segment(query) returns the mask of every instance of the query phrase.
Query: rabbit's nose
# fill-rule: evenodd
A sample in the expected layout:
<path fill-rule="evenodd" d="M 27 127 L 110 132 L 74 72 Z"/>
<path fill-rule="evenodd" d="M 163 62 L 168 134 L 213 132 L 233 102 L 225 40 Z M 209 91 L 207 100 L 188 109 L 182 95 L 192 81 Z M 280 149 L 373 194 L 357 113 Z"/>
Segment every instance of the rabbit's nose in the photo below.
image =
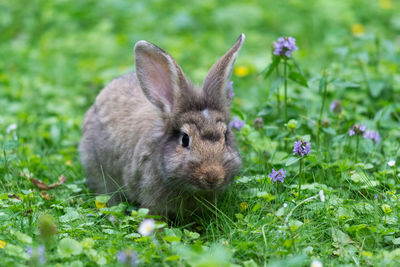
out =
<path fill-rule="evenodd" d="M 204 168 L 204 178 L 206 182 L 210 185 L 218 184 L 222 183 L 223 180 L 225 175 L 224 168 L 223 170 L 222 166 L 215 165 L 211 165 Z"/>

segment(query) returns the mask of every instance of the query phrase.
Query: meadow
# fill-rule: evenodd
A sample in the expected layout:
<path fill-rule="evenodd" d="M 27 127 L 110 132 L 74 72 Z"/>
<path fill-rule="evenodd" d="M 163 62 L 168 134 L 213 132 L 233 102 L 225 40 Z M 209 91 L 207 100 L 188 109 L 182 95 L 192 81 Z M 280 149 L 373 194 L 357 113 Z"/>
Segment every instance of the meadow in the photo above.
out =
<path fill-rule="evenodd" d="M 400 175 L 400 3 L 394 0 L 287 0 L 283 1 L 261 0 L 126 1 L 0 0 L 0 266 L 245 266 L 400 266 Z M 233 71 L 232 124 L 244 167 L 213 208 L 203 216 L 193 217 L 190 222 L 172 223 L 128 203 L 107 207 L 107 195 L 96 196 L 88 189 L 78 153 L 83 116 L 101 89 L 115 77 L 134 70 L 133 46 L 139 39 L 155 43 L 173 56 L 194 83 L 201 84 L 209 68 L 234 42 L 241 32 L 247 34 Z M 295 38 L 297 47 L 289 57 L 274 55 L 274 44 L 282 36 Z"/>

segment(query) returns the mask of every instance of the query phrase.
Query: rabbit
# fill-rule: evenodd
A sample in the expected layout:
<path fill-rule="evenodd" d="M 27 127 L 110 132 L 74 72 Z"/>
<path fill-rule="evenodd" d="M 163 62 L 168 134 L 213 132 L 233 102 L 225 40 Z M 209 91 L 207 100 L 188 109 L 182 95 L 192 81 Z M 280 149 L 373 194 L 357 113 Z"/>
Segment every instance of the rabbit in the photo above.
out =
<path fill-rule="evenodd" d="M 82 126 L 83 135 L 79 147 L 81 161 L 87 175 L 89 188 L 98 194 L 113 193 L 108 205 L 114 205 L 122 201 L 136 202 L 143 208 L 148 208 L 152 214 L 173 216 L 182 211 L 194 211 L 202 205 L 198 201 L 203 199 L 212 204 L 231 181 L 241 168 L 241 162 L 232 131 L 229 127 L 230 115 L 230 102 L 228 85 L 235 60 L 246 36 L 242 33 L 235 43 L 212 67 L 205 79 L 202 88 L 193 86 L 180 67 L 169 54 L 157 46 L 146 41 L 138 41 L 134 48 L 136 71 L 114 79 L 100 92 L 86 114 Z"/>

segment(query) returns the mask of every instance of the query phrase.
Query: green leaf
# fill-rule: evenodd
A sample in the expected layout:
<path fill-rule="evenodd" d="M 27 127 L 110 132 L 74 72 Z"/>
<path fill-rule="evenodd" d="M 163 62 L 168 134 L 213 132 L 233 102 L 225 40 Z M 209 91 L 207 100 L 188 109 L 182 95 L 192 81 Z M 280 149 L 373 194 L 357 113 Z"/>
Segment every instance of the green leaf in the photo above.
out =
<path fill-rule="evenodd" d="M 332 128 L 331 127 L 327 128 L 322 128 L 322 131 L 332 136 L 335 136 L 336 135 L 336 131 Z"/>
<path fill-rule="evenodd" d="M 265 71 L 264 77 L 265 79 L 269 77 L 272 72 L 276 69 L 281 59 L 279 56 L 273 56 L 273 60 L 267 67 L 264 71 Z"/>
<path fill-rule="evenodd" d="M 337 87 L 342 88 L 358 88 L 361 86 L 357 83 L 349 81 L 345 81 L 341 79 L 337 79 L 337 80 L 332 81 L 332 84 Z"/>
<path fill-rule="evenodd" d="M 313 163 L 317 163 L 318 162 L 316 157 L 314 156 L 316 155 L 308 155 L 306 158 L 306 160 Z"/>
<path fill-rule="evenodd" d="M 243 262 L 243 266 L 246 267 L 258 267 L 258 265 L 252 258 L 251 260 L 245 261 Z"/>
<path fill-rule="evenodd" d="M 83 263 L 81 261 L 77 260 L 75 261 L 74 261 L 67 265 L 65 266 L 72 267 L 83 267 Z"/>
<path fill-rule="evenodd" d="M 149 209 L 145 208 L 140 208 L 138 211 L 138 215 L 141 217 L 145 216 L 149 213 Z"/>
<path fill-rule="evenodd" d="M 180 255 L 173 255 L 168 257 L 164 260 L 169 261 L 178 261 L 180 257 L 178 256 Z"/>
<path fill-rule="evenodd" d="M 297 162 L 297 160 L 298 162 L 300 158 L 298 157 L 289 157 L 287 161 L 286 162 L 285 166 L 289 166 Z"/>
<path fill-rule="evenodd" d="M 297 220 L 292 220 L 294 221 L 290 221 L 289 224 L 288 224 L 292 232 L 294 232 L 303 225 L 303 223 Z"/>
<path fill-rule="evenodd" d="M 29 259 L 29 255 L 24 251 L 24 249 L 18 246 L 16 246 L 12 244 L 7 243 L 7 244 L 4 248 L 4 250 L 8 255 L 24 259 L 24 260 L 28 260 Z"/>
<path fill-rule="evenodd" d="M 375 80 L 369 80 L 368 83 L 371 95 L 376 98 L 377 97 L 378 97 L 386 86 L 385 81 L 381 80 L 373 79 Z"/>
<path fill-rule="evenodd" d="M 82 248 L 80 244 L 76 240 L 69 238 L 65 238 L 60 241 L 57 251 L 61 258 L 68 258 L 72 256 L 73 255 L 77 255 L 81 254 L 82 250 Z"/>
<path fill-rule="evenodd" d="M 288 76 L 289 79 L 299 84 L 308 88 L 308 84 L 306 79 L 303 75 L 298 72 L 294 71 L 291 71 Z"/>
<path fill-rule="evenodd" d="M 398 238 L 396 238 L 392 240 L 392 241 L 394 245 L 400 245 L 400 237 Z"/>
<path fill-rule="evenodd" d="M 98 196 L 97 196 L 95 200 L 99 202 L 100 203 L 107 203 L 110 198 L 110 196 L 106 195 L 100 195 Z"/>
<path fill-rule="evenodd" d="M 184 234 L 193 239 L 198 239 L 200 236 L 200 234 L 196 232 L 192 232 L 185 229 L 184 230 Z"/>
<path fill-rule="evenodd" d="M 270 89 L 269 96 L 270 98 L 272 94 L 279 88 L 282 83 L 283 83 L 284 79 L 282 76 L 279 76 L 275 78 L 272 83 Z"/>
<path fill-rule="evenodd" d="M 178 242 L 182 239 L 180 237 L 176 236 L 164 236 L 163 239 L 168 242 Z"/>
<path fill-rule="evenodd" d="M 320 80 L 319 86 L 318 89 L 319 94 L 321 94 L 323 91 L 326 85 L 327 81 L 326 76 L 322 76 Z"/>
<path fill-rule="evenodd" d="M 3 148 L 5 149 L 3 150 L 13 150 L 19 147 L 19 142 L 15 140 L 9 140 L 11 141 L 6 141 L 4 144 Z"/>
<path fill-rule="evenodd" d="M 13 233 L 16 237 L 16 238 L 22 242 L 29 244 L 33 243 L 32 242 L 32 237 L 29 236 L 23 233 L 19 232 L 15 232 Z"/>
<path fill-rule="evenodd" d="M 285 212 L 285 208 L 283 207 L 282 207 L 278 209 L 276 213 L 276 216 L 281 217 L 283 216 Z"/>
<path fill-rule="evenodd" d="M 76 220 L 80 218 L 79 214 L 76 210 L 70 209 L 68 209 L 66 214 L 63 215 L 59 217 L 59 221 L 64 223 L 69 222 L 75 221 Z"/>
<path fill-rule="evenodd" d="M 353 242 L 347 234 L 336 228 L 333 228 L 331 229 L 332 233 L 332 237 L 333 241 L 334 241 L 342 245 L 344 245 L 348 244 L 353 243 Z"/>

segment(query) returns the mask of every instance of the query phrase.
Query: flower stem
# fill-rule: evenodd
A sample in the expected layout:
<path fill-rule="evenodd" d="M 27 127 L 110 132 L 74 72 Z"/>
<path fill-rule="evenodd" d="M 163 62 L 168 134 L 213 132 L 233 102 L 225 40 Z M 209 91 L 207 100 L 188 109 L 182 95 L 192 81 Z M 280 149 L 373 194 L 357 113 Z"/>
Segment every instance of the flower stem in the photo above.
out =
<path fill-rule="evenodd" d="M 323 77 L 320 79 L 323 79 L 323 90 L 322 103 L 320 111 L 319 119 L 318 124 L 318 144 L 320 148 L 320 139 L 321 125 L 323 112 L 326 99 L 327 89 L 326 72 L 324 71 Z"/>
<path fill-rule="evenodd" d="M 280 90 L 279 86 L 277 86 L 276 92 L 277 100 L 278 114 L 280 114 Z M 279 79 L 279 69 L 277 66 L 276 71 L 277 76 Z"/>
<path fill-rule="evenodd" d="M 301 195 L 301 188 L 302 178 L 303 174 L 302 176 L 303 166 L 303 159 L 300 159 L 299 170 L 299 176 L 298 191 L 298 195 L 299 199 Z"/>
<path fill-rule="evenodd" d="M 358 157 L 359 142 L 359 135 L 357 135 L 356 142 L 356 147 L 354 159 L 355 163 L 357 161 Z"/>
<path fill-rule="evenodd" d="M 284 62 L 284 123 L 287 123 L 287 82 L 288 78 L 287 73 L 287 59 L 285 59 Z"/>

